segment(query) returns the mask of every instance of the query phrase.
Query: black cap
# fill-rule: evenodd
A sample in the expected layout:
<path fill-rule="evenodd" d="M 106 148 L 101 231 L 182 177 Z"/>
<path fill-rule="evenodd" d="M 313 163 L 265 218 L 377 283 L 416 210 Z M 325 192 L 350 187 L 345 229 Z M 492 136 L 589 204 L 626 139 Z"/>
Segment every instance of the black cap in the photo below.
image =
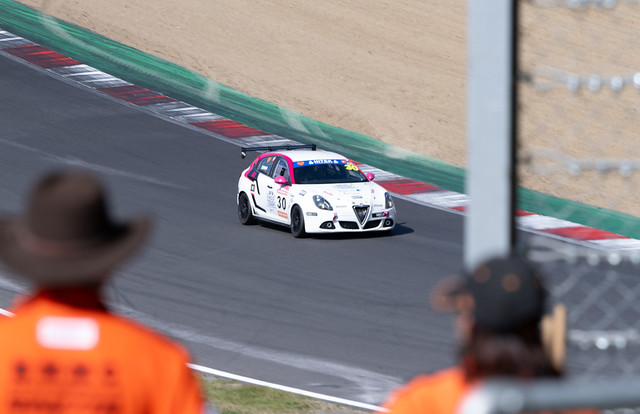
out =
<path fill-rule="evenodd" d="M 518 256 L 510 256 L 506 258 L 496 258 L 484 262 L 477 267 L 471 275 L 447 278 L 438 284 L 434 290 L 432 297 L 432 305 L 435 309 L 445 311 L 471 312 L 477 326 L 496 332 L 512 332 L 527 323 L 540 321 L 543 315 L 546 297 L 546 292 L 539 277 L 530 265 Z"/>

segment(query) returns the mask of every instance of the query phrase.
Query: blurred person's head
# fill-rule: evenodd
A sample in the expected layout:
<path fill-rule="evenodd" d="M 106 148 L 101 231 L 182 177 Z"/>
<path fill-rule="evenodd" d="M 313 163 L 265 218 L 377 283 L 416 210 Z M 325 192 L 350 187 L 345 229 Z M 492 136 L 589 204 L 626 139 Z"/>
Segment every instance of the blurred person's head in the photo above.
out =
<path fill-rule="evenodd" d="M 491 376 L 515 376 L 524 377 L 557 376 L 560 372 L 554 368 L 543 346 L 541 324 L 545 311 L 547 292 L 540 277 L 533 268 L 520 257 L 514 255 L 504 258 L 496 258 L 485 261 L 476 267 L 471 274 L 444 279 L 434 291 L 433 302 L 436 309 L 454 311 L 458 313 L 456 324 L 460 342 L 460 362 L 468 378 L 475 379 Z"/>
<path fill-rule="evenodd" d="M 0 218 L 0 259 L 17 274 L 27 279 L 40 289 L 96 288 L 100 286 L 113 269 L 139 249 L 145 239 L 149 229 L 149 221 L 146 216 L 117 222 L 109 213 L 106 194 L 100 182 L 89 172 L 75 170 L 51 172 L 43 176 L 31 189 L 23 214 L 16 216 Z"/>

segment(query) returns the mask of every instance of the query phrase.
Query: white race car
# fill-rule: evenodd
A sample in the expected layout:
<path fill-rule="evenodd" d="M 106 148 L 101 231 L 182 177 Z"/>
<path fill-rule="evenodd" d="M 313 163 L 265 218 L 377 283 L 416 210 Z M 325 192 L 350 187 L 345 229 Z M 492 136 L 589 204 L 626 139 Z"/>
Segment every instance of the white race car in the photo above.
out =
<path fill-rule="evenodd" d="M 368 232 L 374 231 L 391 232 L 395 225 L 396 213 L 393 199 L 385 189 L 372 181 L 374 177 L 372 173 L 364 174 L 354 162 L 334 152 L 316 150 L 314 145 L 288 145 L 290 146 L 241 148 L 243 159 L 247 151 L 268 151 L 258 156 L 242 173 L 238 182 L 237 205 L 239 218 L 242 224 L 253 224 L 257 219 L 288 226 L 294 237 L 302 237 L 307 233 Z"/>

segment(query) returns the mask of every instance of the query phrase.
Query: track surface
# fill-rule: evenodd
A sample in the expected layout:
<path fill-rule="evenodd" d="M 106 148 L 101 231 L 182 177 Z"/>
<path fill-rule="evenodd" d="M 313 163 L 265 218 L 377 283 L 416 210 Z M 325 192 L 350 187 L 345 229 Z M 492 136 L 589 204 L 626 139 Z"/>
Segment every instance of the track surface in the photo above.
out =
<path fill-rule="evenodd" d="M 391 237 L 327 237 L 296 240 L 286 230 L 262 225 L 241 227 L 235 211 L 235 193 L 238 174 L 251 160 L 241 160 L 238 147 L 193 130 L 167 122 L 141 110 L 69 84 L 0 55 L 0 86 L 5 104 L 0 112 L 0 165 L 2 210 L 19 211 L 27 188 L 41 172 L 63 166 L 84 166 L 101 172 L 114 198 L 113 205 L 119 216 L 151 211 L 157 223 L 151 241 L 141 256 L 114 278 L 109 288 L 110 299 L 116 310 L 152 325 L 184 343 L 192 351 L 196 363 L 268 381 L 365 402 L 379 403 L 391 387 L 416 373 L 441 368 L 453 361 L 450 318 L 432 313 L 427 306 L 428 293 L 437 279 L 459 270 L 462 256 L 462 217 L 397 199 L 400 223 Z M 24 289 L 24 283 L 3 278 L 0 305 L 8 306 L 13 294 Z"/>

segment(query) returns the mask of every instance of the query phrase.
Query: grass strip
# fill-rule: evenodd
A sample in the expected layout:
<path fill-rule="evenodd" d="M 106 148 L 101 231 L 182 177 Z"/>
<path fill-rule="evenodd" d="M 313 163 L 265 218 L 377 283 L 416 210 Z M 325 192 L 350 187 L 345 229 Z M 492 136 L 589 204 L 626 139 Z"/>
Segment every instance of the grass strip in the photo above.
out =
<path fill-rule="evenodd" d="M 209 376 L 203 376 L 202 380 L 203 388 L 207 399 L 220 414 L 372 414 L 369 411 L 328 402 L 267 387 L 242 383 L 237 381 Z"/>

